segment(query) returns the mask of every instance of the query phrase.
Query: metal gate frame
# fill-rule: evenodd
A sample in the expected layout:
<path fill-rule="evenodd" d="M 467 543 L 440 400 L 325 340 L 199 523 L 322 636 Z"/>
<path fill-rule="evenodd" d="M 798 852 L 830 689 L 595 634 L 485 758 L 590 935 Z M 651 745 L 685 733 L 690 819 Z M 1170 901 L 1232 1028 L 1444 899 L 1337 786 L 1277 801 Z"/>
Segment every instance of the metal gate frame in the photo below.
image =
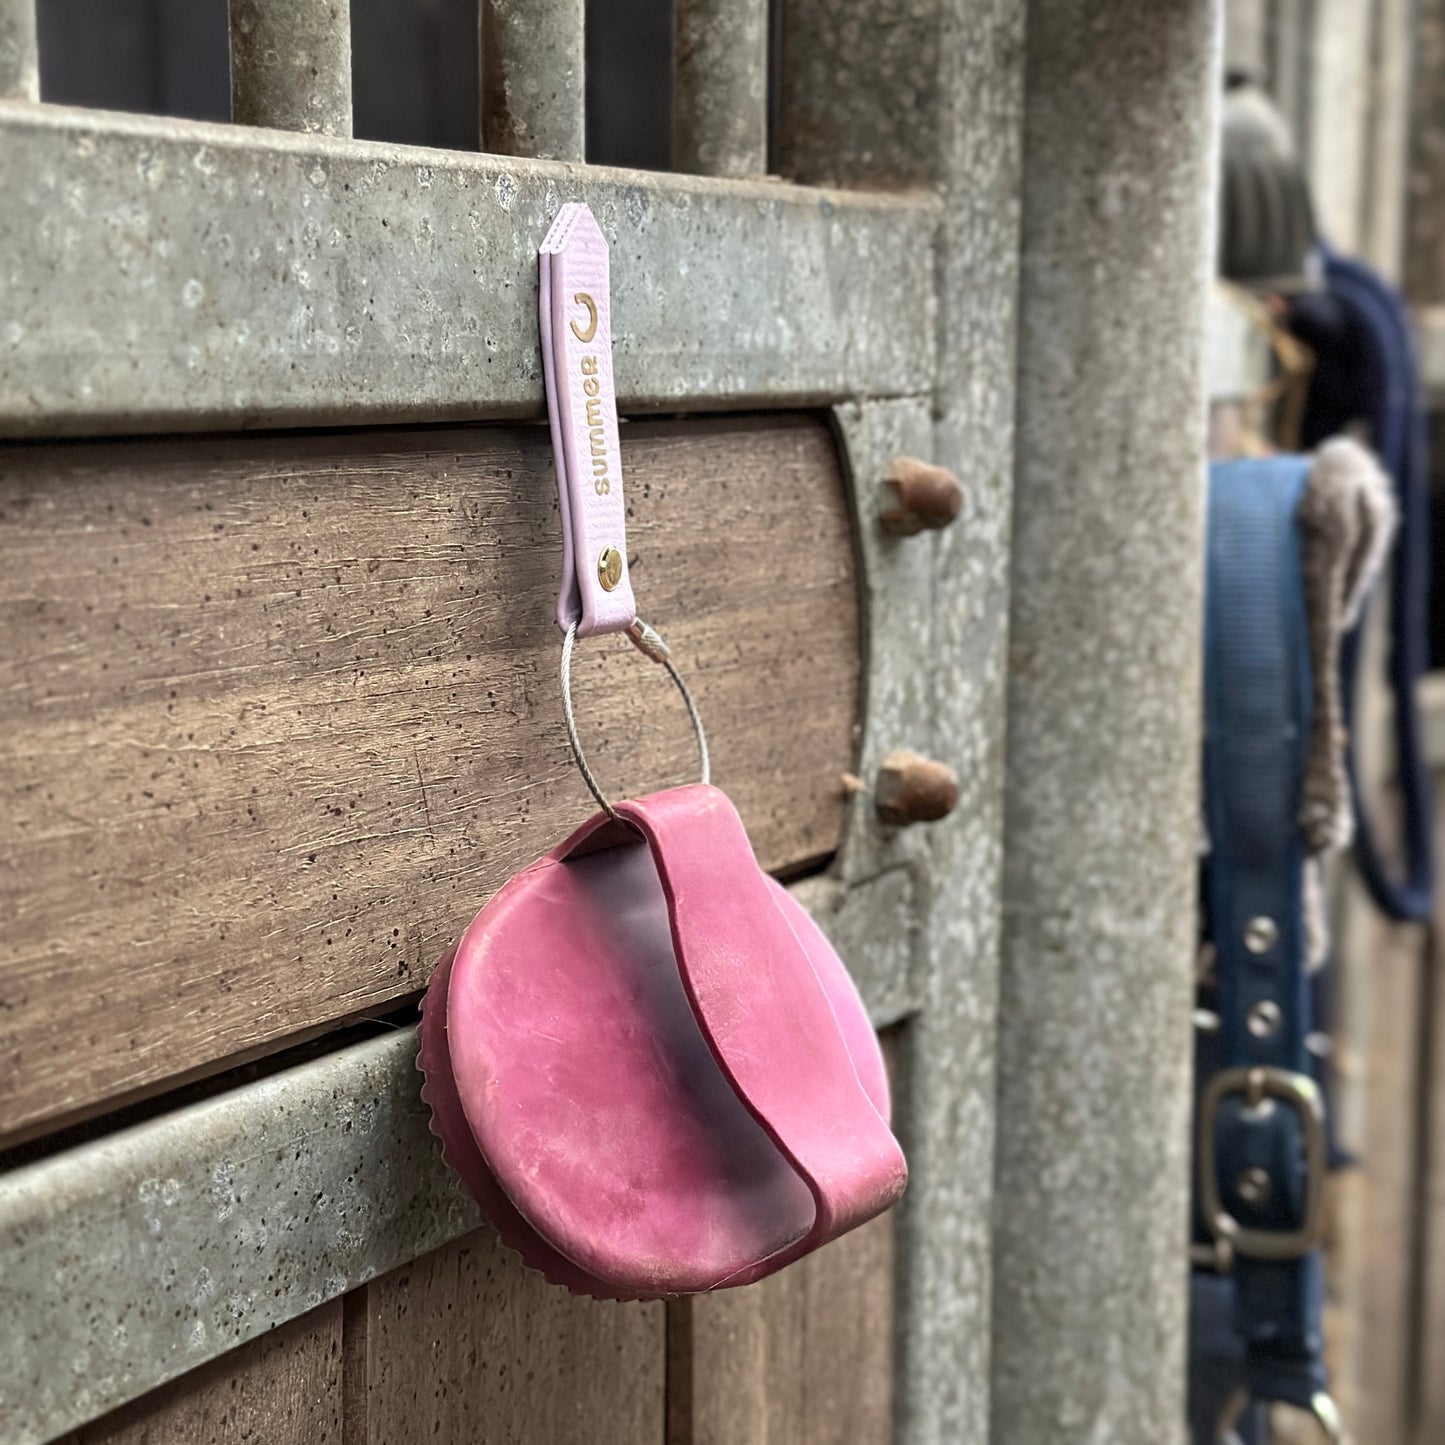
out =
<path fill-rule="evenodd" d="M 1180 795 L 1190 787 L 1189 647 L 1150 674 L 1140 663 L 1193 606 L 1197 516 L 1191 406 L 1203 423 L 1202 387 L 1185 365 L 1156 382 L 1157 351 L 1115 358 L 1111 328 L 1137 277 L 1095 265 L 1105 246 L 1134 230 L 1177 165 L 1190 185 L 1208 168 L 1213 5 L 1034 0 L 1029 77 L 1054 99 L 1024 112 L 1025 0 L 796 0 L 786 6 L 778 158 L 794 184 L 764 179 L 763 0 L 679 0 L 678 139 L 698 175 L 649 175 L 582 166 L 582 0 L 482 0 L 484 155 L 351 141 L 347 4 L 232 0 L 233 110 L 251 129 L 38 105 L 34 0 L 0 0 L 0 436 L 22 437 L 539 417 L 543 408 L 535 326 L 535 244 L 562 200 L 586 199 L 613 240 L 618 394 L 623 411 L 826 406 L 838 420 L 857 517 L 865 620 L 863 778 L 896 746 L 946 759 L 963 781 L 960 807 L 928 833 L 890 833 L 857 801 L 833 872 L 799 889 L 859 979 L 876 1024 L 907 1020 L 904 1126 L 914 1179 L 902 1216 L 897 1438 L 913 1442 L 1158 1440 L 1178 1387 L 1184 1180 L 1172 1142 L 1148 1208 L 1178 1200 L 1178 1221 L 1100 1197 L 1070 1166 L 1101 1134 L 1072 1134 L 1018 1086 L 1050 1075 L 1061 1040 L 1037 1036 L 1042 962 L 1000 933 L 1005 787 L 1020 860 L 1006 906 L 1022 920 L 1057 879 L 1035 865 L 1062 841 L 1036 810 L 1089 805 L 1097 753 L 1064 763 L 1025 749 L 1028 774 L 1006 770 L 1004 743 L 1015 405 L 1035 418 L 1018 451 L 1023 478 L 1065 465 L 1071 423 L 1086 436 L 1082 501 L 1108 523 L 1159 486 L 1182 507 L 1154 550 L 1123 549 L 1116 584 L 1156 617 L 1106 655 L 1085 711 L 1097 727 L 1159 704 L 1165 844 L 1116 898 L 1139 903 L 1161 877 L 1179 892 Z M 15 1441 L 47 1440 L 474 1226 L 477 1214 L 436 1159 L 417 1099 L 410 1033 L 373 1041 L 0 1177 L 0 1292 L 25 1336 L 0 1362 L 0 1420 Z M 989 1358 L 994 1299 L 1028 1304 L 1039 1270 L 1090 1288 L 1141 1242 L 1162 1303 L 1142 1312 L 1126 1394 L 1086 1390 L 1079 1410 L 1026 1430 L 992 1405 L 990 1371 L 1016 1392 L 1020 1351 L 1049 1371 L 1078 1340 L 1079 1315 L 1003 1309 Z M 1176 179 L 1164 239 L 1131 252 L 1147 274 L 1182 277 L 1139 313 L 1187 347 L 1201 332 L 1205 202 Z M 965 515 L 945 534 L 893 539 L 876 526 L 878 480 L 899 452 L 939 461 L 965 478 Z M 1176 952 L 1185 926 L 1158 914 L 1122 930 L 1107 888 L 1084 868 L 1048 947 L 1114 971 L 1125 937 Z M 1183 1079 L 1149 1077 L 1153 1060 L 1091 1052 L 1101 1108 L 1154 1091 L 1134 1153 L 1153 1157 L 1183 1105 Z M 1090 422 L 1133 385 L 1167 436 L 1117 494 L 1120 435 Z M 1059 566 L 1075 499 L 1037 487 L 1018 550 L 1031 581 Z M 1044 1259 L 1009 1219 L 1062 1180 L 1081 1214 L 1069 1257 Z M 1043 611 L 1015 608 L 1015 678 L 1060 663 L 1060 614 L 1082 595 L 1061 587 Z M 1000 1130 L 1022 1132 L 1001 1157 L 1001 1254 L 994 1260 L 995 1041 L 1001 941 L 1007 998 L 1031 999 L 1006 1039 Z M 1127 778 L 1105 767 L 1109 804 L 1083 846 L 1116 848 L 1127 834 Z M 1133 967 L 1134 1004 L 1167 1032 L 1179 980 Z M 1080 117 L 1127 115 L 1123 144 L 1095 124 L 1098 168 L 1070 175 Z M 1054 358 L 1108 355 L 1110 386 L 1085 375 L 1065 405 Z M 329 1210 L 267 1230 L 269 1199 L 323 1194 Z M 1015 729 L 1054 728 L 1059 715 L 1015 680 Z M 179 1319 L 156 1280 L 192 1278 L 204 1268 L 209 1291 Z M 1020 220 L 1056 205 L 1042 245 L 1020 257 Z M 1121 92 L 1107 73 L 1112 44 L 1142 59 Z M 1177 1222 L 1180 1291 L 1159 1276 Z M 1055 21 L 1079 53 L 1048 43 Z M 1016 390 L 1021 305 L 1026 369 Z"/>

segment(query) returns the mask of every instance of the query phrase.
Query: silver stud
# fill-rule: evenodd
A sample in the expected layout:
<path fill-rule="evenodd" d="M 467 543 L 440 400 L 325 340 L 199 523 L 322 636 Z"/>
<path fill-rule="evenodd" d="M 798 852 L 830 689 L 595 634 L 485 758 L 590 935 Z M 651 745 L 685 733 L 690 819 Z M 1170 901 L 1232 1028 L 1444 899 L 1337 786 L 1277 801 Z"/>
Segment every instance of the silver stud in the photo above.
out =
<path fill-rule="evenodd" d="M 1257 1166 L 1252 1166 L 1242 1172 L 1236 1182 L 1236 1191 L 1241 1199 L 1252 1205 L 1260 1205 L 1267 1201 L 1271 1192 L 1271 1181 L 1267 1171 Z"/>
<path fill-rule="evenodd" d="M 1247 1018 L 1247 1027 L 1254 1037 L 1263 1039 L 1272 1036 L 1279 1028 L 1282 1021 L 1282 1014 L 1278 1005 L 1271 1000 L 1262 1000 L 1250 1008 Z"/>
<path fill-rule="evenodd" d="M 1244 930 L 1244 942 L 1248 951 L 1256 955 L 1261 955 L 1273 948 L 1278 939 L 1278 928 L 1274 920 L 1267 916 L 1261 915 L 1248 920 Z"/>
<path fill-rule="evenodd" d="M 1219 1031 L 1221 1027 L 1221 1018 L 1216 1012 L 1201 1008 L 1196 1008 L 1193 1012 L 1193 1021 L 1195 1029 L 1202 1033 L 1213 1034 Z"/>
<path fill-rule="evenodd" d="M 1323 1059 L 1331 1057 L 1334 1051 L 1334 1040 L 1329 1034 L 1319 1031 L 1311 1031 L 1305 1037 L 1305 1047 L 1313 1056 Z"/>

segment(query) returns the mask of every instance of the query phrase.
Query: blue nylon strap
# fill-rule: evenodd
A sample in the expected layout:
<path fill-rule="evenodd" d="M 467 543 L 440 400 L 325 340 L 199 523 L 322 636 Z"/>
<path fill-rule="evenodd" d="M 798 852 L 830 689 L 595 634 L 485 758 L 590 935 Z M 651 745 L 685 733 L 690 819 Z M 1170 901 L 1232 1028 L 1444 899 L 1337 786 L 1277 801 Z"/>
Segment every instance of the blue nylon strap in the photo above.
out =
<path fill-rule="evenodd" d="M 1312 1059 L 1304 1043 L 1311 1026 L 1311 990 L 1306 965 L 1303 883 L 1306 860 L 1297 819 L 1310 722 L 1311 668 L 1297 511 L 1311 464 L 1306 457 L 1278 457 L 1220 464 L 1211 469 L 1205 639 L 1205 787 L 1210 846 L 1205 888 L 1209 933 L 1216 950 L 1218 1034 L 1200 1050 L 1200 1088 L 1219 1070 L 1260 1067 L 1312 1078 Z M 1325 1383 L 1321 1339 L 1321 1277 L 1318 1251 L 1300 1258 L 1279 1260 L 1237 1255 L 1233 1271 L 1234 1323 L 1244 1347 L 1243 1372 L 1255 1400 L 1280 1400 L 1305 1408 Z M 1217 1181 L 1223 1209 L 1245 1228 L 1284 1233 L 1304 1223 L 1307 1178 L 1303 1115 L 1291 1102 L 1275 1098 L 1252 1108 L 1242 1092 L 1225 1095 L 1213 1123 Z M 1268 1180 L 1262 1197 L 1247 1184 Z"/>

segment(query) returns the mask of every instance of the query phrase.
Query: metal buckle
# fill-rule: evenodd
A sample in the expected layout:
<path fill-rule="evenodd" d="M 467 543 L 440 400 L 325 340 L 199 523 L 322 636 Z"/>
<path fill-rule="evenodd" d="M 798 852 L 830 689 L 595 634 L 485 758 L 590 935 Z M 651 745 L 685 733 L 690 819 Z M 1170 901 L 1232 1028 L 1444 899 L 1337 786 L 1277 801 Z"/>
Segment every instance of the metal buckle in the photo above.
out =
<path fill-rule="evenodd" d="M 1322 1096 L 1313 1078 L 1278 1068 L 1256 1066 L 1221 1071 L 1210 1080 L 1200 1102 L 1197 1143 L 1201 1203 L 1204 1220 L 1217 1239 L 1228 1243 L 1235 1254 L 1254 1258 L 1284 1260 L 1301 1258 L 1319 1246 L 1322 1237 L 1324 1193 L 1328 1156 Z M 1232 1095 L 1244 1095 L 1248 1108 L 1260 1109 L 1268 1099 L 1277 1099 L 1296 1107 L 1303 1125 L 1306 1172 L 1304 1219 L 1295 1230 L 1249 1228 L 1224 1209 L 1217 1170 L 1216 1121 L 1222 1101 Z"/>
<path fill-rule="evenodd" d="M 1347 1445 L 1348 1439 L 1336 1403 L 1326 1392 L 1316 1392 L 1312 1397 L 1307 1413 L 1320 1427 L 1329 1445 Z M 1215 1426 L 1215 1438 L 1219 1445 L 1239 1445 L 1240 1437 L 1235 1430 L 1252 1402 L 1247 1390 L 1240 1389 L 1227 1401 Z"/>

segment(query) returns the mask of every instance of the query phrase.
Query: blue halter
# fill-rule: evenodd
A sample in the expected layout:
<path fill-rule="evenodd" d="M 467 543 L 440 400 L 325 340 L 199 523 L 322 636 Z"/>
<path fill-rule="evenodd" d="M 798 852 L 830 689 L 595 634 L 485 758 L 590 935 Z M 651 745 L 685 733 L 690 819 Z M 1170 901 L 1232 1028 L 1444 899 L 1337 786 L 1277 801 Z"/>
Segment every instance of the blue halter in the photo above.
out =
<path fill-rule="evenodd" d="M 1285 456 L 1215 465 L 1210 480 L 1205 641 L 1205 803 L 1210 845 L 1204 888 L 1207 939 L 1214 946 L 1216 1031 L 1201 1034 L 1197 1057 L 1196 1243 L 1229 1272 L 1223 1280 L 1201 1274 L 1195 1287 L 1196 1361 L 1212 1355 L 1216 1377 L 1194 1391 L 1197 1439 L 1215 1440 L 1221 1406 L 1207 1397 L 1232 1370 L 1229 1393 L 1248 1401 L 1284 1401 L 1333 1422 L 1323 1358 L 1321 1232 L 1324 1182 L 1330 1164 L 1321 1093 L 1306 1040 L 1313 1026 L 1304 913 L 1305 856 L 1298 818 L 1311 712 L 1311 663 L 1297 509 L 1309 474 L 1309 458 Z"/>

